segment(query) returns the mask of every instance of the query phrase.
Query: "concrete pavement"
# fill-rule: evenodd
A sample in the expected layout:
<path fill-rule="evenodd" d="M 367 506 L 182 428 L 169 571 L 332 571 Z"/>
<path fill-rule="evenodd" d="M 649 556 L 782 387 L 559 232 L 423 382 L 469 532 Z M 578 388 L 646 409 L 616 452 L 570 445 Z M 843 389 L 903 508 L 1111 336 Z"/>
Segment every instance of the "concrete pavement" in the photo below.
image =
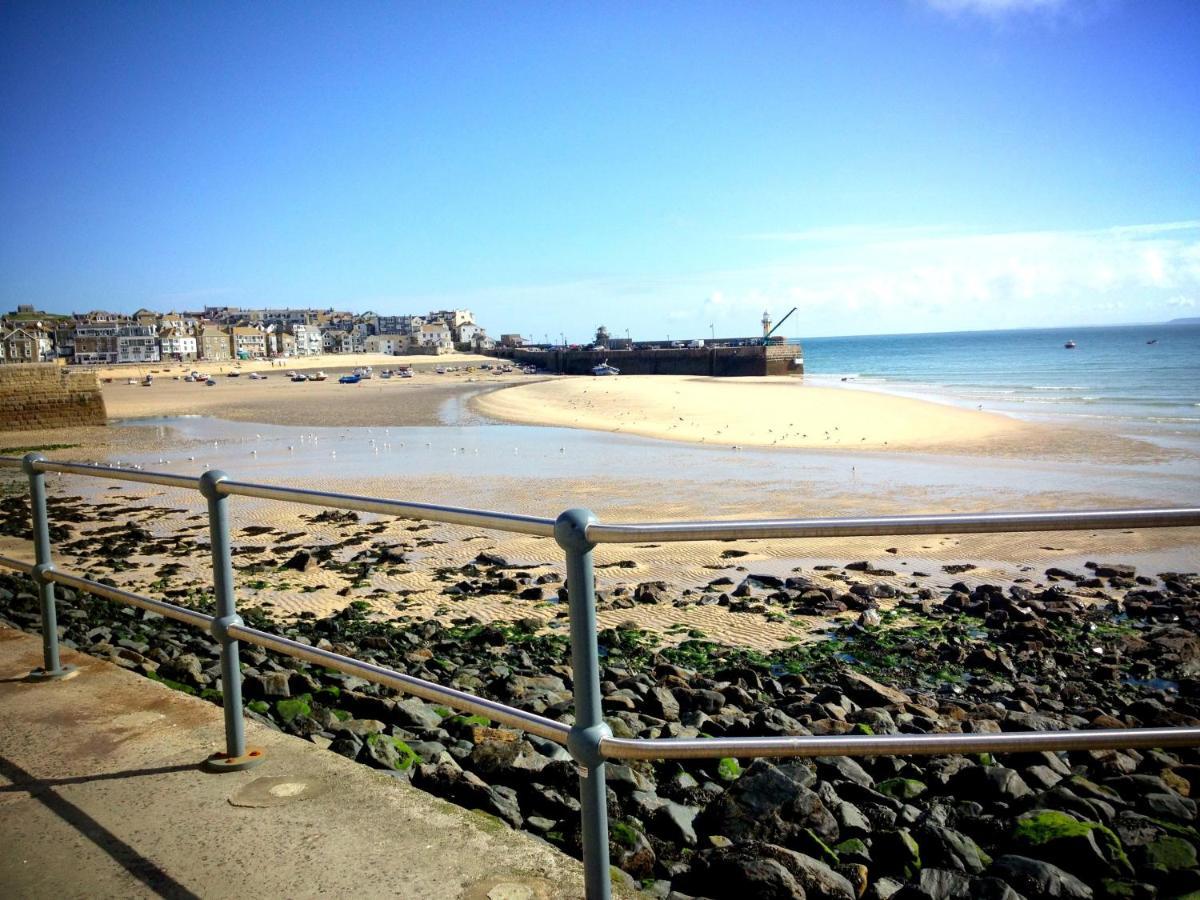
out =
<path fill-rule="evenodd" d="M 581 865 L 550 846 L 481 813 L 466 811 L 314 745 L 246 721 L 248 744 L 266 750 L 265 763 L 240 773 L 204 774 L 196 766 L 224 742 L 221 709 L 86 655 L 64 650 L 63 661 L 80 667 L 80 675 L 67 681 L 35 684 L 22 679 L 42 659 L 39 638 L 0 627 L 0 893 L 11 898 L 192 897 L 385 897 L 479 900 L 553 900 L 582 897 Z"/>

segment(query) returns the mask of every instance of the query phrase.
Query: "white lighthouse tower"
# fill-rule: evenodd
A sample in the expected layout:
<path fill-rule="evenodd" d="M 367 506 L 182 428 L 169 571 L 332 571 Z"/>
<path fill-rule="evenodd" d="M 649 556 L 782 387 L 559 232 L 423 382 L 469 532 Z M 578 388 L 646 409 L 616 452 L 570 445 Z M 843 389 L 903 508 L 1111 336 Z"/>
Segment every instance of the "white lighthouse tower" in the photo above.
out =
<path fill-rule="evenodd" d="M 763 333 L 764 340 L 769 335 L 771 328 L 772 320 L 768 311 L 764 310 L 762 321 Z"/>

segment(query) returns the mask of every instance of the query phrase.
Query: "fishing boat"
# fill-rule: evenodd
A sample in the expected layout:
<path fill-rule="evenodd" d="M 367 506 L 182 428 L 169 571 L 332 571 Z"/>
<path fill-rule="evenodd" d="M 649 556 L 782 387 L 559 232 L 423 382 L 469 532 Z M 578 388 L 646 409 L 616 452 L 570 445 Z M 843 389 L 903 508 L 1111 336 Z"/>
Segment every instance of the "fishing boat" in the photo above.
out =
<path fill-rule="evenodd" d="M 249 376 L 250 380 L 266 380 L 268 376 L 264 374 L 257 372 L 252 372 Z"/>
<path fill-rule="evenodd" d="M 1158 343 L 1157 339 L 1152 339 L 1147 341 L 1147 345 L 1153 345 Z"/>
<path fill-rule="evenodd" d="M 446 374 L 447 369 L 443 366 L 439 366 L 435 370 L 435 374 L 442 375 Z"/>
<path fill-rule="evenodd" d="M 209 377 L 205 382 L 206 386 L 215 386 L 216 382 L 213 378 Z"/>
<path fill-rule="evenodd" d="M 413 371 L 409 368 L 400 369 L 397 373 L 398 377 L 407 379 L 413 377 Z"/>
<path fill-rule="evenodd" d="M 303 383 L 309 380 L 308 376 L 302 373 L 296 373 L 292 375 L 290 380 L 295 383 Z"/>
<path fill-rule="evenodd" d="M 537 370 L 536 366 L 531 365 L 527 365 L 523 367 L 522 372 L 527 375 L 533 375 L 537 374 Z"/>
<path fill-rule="evenodd" d="M 307 376 L 308 380 L 318 382 L 326 381 L 328 377 L 323 370 L 319 370 L 318 372 Z"/>
<path fill-rule="evenodd" d="M 1068 340 L 1064 345 L 1064 349 L 1076 349 L 1076 343 L 1072 340 Z"/>
<path fill-rule="evenodd" d="M 357 374 L 342 375 L 338 380 L 340 384 L 357 384 L 361 380 L 361 376 Z"/>
<path fill-rule="evenodd" d="M 592 368 L 592 374 L 596 376 L 615 376 L 620 374 L 620 370 L 616 367 L 609 365 L 607 359 L 603 363 Z"/>

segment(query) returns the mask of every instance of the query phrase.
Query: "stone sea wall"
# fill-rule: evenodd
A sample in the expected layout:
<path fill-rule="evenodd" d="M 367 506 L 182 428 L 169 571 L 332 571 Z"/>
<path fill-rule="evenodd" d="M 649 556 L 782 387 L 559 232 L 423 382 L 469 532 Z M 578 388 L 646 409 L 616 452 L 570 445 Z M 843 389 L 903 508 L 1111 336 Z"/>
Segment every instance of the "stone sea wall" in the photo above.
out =
<path fill-rule="evenodd" d="M 591 374 L 592 368 L 607 361 L 626 375 L 690 375 L 724 377 L 803 374 L 802 350 L 798 345 L 780 345 L 765 346 L 685 348 L 641 348 L 626 350 L 559 350 L 545 351 L 523 350 L 501 350 L 496 353 L 523 365 L 530 364 L 559 374 L 582 375 Z"/>
<path fill-rule="evenodd" d="M 7 365 L 0 366 L 0 431 L 19 431 L 106 424 L 107 416 L 96 373 L 71 371 L 51 363 Z"/>

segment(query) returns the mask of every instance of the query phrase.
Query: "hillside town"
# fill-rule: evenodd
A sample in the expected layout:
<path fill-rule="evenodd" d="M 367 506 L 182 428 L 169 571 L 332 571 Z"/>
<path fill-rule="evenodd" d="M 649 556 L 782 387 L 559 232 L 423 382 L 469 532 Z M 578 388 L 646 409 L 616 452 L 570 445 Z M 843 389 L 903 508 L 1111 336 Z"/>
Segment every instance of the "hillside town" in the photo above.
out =
<path fill-rule="evenodd" d="M 241 360 L 300 357 L 324 354 L 384 353 L 389 355 L 450 353 L 456 350 L 480 352 L 497 346 L 468 310 L 440 310 L 421 315 L 383 315 L 308 308 L 277 308 L 247 309 L 225 306 L 209 306 L 198 312 L 157 312 L 144 308 L 130 315 L 101 311 L 67 315 L 42 312 L 29 305 L 19 305 L 15 311 L 0 315 L 0 364 L 60 361 L 65 364 L 91 366 L 135 363 Z M 510 345 L 521 343 L 518 335 L 503 335 L 501 341 Z"/>

